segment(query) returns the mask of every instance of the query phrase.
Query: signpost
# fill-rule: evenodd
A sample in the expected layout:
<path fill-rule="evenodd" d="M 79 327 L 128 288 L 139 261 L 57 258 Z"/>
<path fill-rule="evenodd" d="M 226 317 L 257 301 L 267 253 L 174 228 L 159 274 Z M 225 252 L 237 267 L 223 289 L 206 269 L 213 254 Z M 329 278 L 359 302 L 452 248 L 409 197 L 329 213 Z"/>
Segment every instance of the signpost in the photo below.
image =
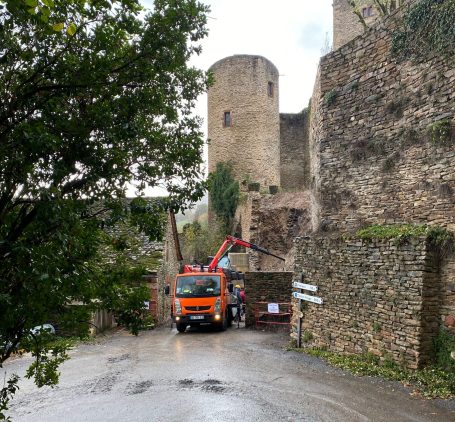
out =
<path fill-rule="evenodd" d="M 299 300 L 299 310 L 301 310 L 301 302 L 302 300 L 318 304 L 323 304 L 323 299 L 319 297 L 315 296 L 308 295 L 301 292 L 293 291 L 293 297 Z M 293 288 L 303 290 L 314 292 L 318 291 L 318 287 L 314 285 L 302 283 L 303 282 L 293 281 Z M 298 318 L 297 337 L 297 347 L 301 348 L 301 327 L 302 313 L 300 313 Z M 302 281 L 303 279 L 303 273 L 302 275 Z"/>
<path fill-rule="evenodd" d="M 296 288 L 297 288 L 310 291 L 317 291 L 318 289 L 318 287 L 313 285 L 303 283 L 294 281 L 293 283 L 293 287 Z"/>
<path fill-rule="evenodd" d="M 293 295 L 295 298 L 319 304 L 323 304 L 323 300 L 321 298 L 304 294 L 297 292 L 293 292 Z"/>

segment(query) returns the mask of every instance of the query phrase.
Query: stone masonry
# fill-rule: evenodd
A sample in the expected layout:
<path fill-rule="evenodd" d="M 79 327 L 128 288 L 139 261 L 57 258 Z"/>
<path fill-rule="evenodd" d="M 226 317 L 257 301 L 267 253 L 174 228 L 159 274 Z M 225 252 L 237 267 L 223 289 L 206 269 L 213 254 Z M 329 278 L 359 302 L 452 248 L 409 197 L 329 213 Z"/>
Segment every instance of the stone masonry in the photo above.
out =
<path fill-rule="evenodd" d="M 455 231 L 455 68 L 438 57 L 415 63 L 408 61 L 399 62 L 391 55 L 391 35 L 401 17 L 402 10 L 358 33 L 351 18 L 357 19 L 341 0 L 334 0 L 334 47 L 342 46 L 321 59 L 309 111 L 298 115 L 280 115 L 261 99 L 253 107 L 246 104 L 247 98 L 239 94 L 236 100 L 248 113 L 245 133 L 235 132 L 236 112 L 232 115 L 234 131 L 223 131 L 220 121 L 228 104 L 222 99 L 230 89 L 237 95 L 236 79 L 243 81 L 250 87 L 260 86 L 250 97 L 254 99 L 257 92 L 263 94 L 269 62 L 257 56 L 233 56 L 215 64 L 212 69 L 224 86 L 209 93 L 209 158 L 211 170 L 218 161 L 233 161 L 238 181 L 245 175 L 263 187 L 280 181 L 281 193 L 248 192 L 236 214 L 237 228 L 243 238 L 286 256 L 286 270 L 293 268 L 296 279 L 303 272 L 307 282 L 321 287 L 317 294 L 325 300 L 322 306 L 310 304 L 304 312 L 304 329 L 312 332 L 316 344 L 328 346 L 332 350 L 356 353 L 368 351 L 417 368 L 430 360 L 432 340 L 442 325 L 455 316 L 455 254 L 447 250 L 443 259 L 436 259 L 425 239 L 415 239 L 403 244 L 377 240 L 369 242 L 354 239 L 356 230 L 367 225 L 404 223 L 439 225 Z M 276 271 L 282 266 L 251 252 L 251 267 Z M 280 162 L 268 161 L 263 149 L 269 146 L 275 141 L 273 148 Z M 249 286 L 251 297 L 259 297 L 260 285 L 254 283 Z M 273 130 L 260 119 L 272 115 Z M 445 128 L 446 136 L 432 136 L 440 126 Z M 262 136 L 264 130 L 274 136 Z M 297 236 L 291 247 L 288 241 Z"/>
<path fill-rule="evenodd" d="M 348 0 L 333 0 L 333 49 L 335 50 L 362 34 L 364 31 L 363 27 L 358 18 L 353 12 L 351 7 L 348 3 Z M 365 7 L 370 6 L 373 2 L 366 2 Z"/>
<path fill-rule="evenodd" d="M 309 187 L 310 171 L 309 167 L 308 140 L 308 129 L 309 117 L 308 110 L 304 110 L 302 113 L 294 114 L 280 114 L 280 157 L 281 187 L 285 190 L 297 189 L 301 190 Z"/>
<path fill-rule="evenodd" d="M 326 237 L 296 238 L 297 250 L 294 278 L 300 279 L 303 273 L 305 283 L 317 285 L 319 290 L 314 294 L 323 298 L 323 305 L 304 302 L 302 332 L 307 331 L 313 335 L 313 344 L 320 347 L 324 346 L 333 351 L 352 353 L 369 352 L 379 356 L 388 355 L 414 369 L 429 361 L 432 350 L 432 338 L 437 334 L 439 311 L 438 295 L 439 287 L 436 260 L 423 237 L 398 245 L 396 241 L 370 241 L 331 239 Z M 294 300 L 294 328 L 299 314 L 298 302 Z M 292 337 L 296 338 L 295 329 Z"/>
<path fill-rule="evenodd" d="M 271 302 L 275 303 L 282 302 L 290 302 L 290 294 L 292 283 L 292 272 L 246 272 L 244 281 L 245 285 L 246 307 L 246 326 L 254 326 L 255 322 L 254 311 L 254 304 L 258 302 Z"/>
<path fill-rule="evenodd" d="M 320 60 L 320 73 L 312 103 L 314 107 L 310 150 L 318 167 L 317 186 L 320 203 L 320 219 L 326 230 L 354 230 L 360 226 L 375 223 L 397 223 L 406 222 L 439 224 L 455 230 L 455 154 L 452 141 L 431 139 L 428 133 L 432 126 L 442 121 L 454 125 L 455 95 L 455 69 L 439 58 L 418 64 L 407 61 L 399 63 L 391 56 L 391 31 L 396 23 L 393 16 L 373 30 Z"/>
<path fill-rule="evenodd" d="M 260 56 L 236 55 L 217 61 L 209 70 L 214 74 L 214 83 L 208 91 L 208 126 L 209 148 L 209 172 L 215 171 L 216 162 L 232 162 L 234 175 L 239 182 L 246 180 L 259 183 L 264 186 L 275 185 L 280 186 L 280 158 L 279 141 L 280 135 L 279 112 L 279 87 L 278 70 L 269 60 Z M 230 122 L 226 126 L 225 117 L 228 112 L 230 117 Z"/>

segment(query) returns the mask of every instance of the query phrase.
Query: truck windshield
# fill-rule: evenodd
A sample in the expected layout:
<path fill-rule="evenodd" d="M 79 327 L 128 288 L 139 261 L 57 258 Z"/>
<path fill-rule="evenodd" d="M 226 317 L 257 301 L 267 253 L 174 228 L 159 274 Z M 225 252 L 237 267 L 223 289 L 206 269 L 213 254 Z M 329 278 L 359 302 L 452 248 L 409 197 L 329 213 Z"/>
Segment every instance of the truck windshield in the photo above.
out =
<path fill-rule="evenodd" d="M 187 276 L 182 276 L 177 278 L 176 291 L 176 297 L 186 298 L 187 297 L 205 297 L 218 296 L 221 294 L 220 281 L 220 276 L 212 275 L 189 275 Z"/>

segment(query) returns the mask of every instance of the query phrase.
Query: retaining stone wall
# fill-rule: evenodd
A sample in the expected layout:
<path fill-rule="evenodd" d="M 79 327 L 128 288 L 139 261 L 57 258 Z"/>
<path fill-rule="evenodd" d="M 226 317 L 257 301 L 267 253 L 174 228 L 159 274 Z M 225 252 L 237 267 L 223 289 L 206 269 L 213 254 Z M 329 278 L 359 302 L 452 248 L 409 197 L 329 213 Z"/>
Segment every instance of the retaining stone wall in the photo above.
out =
<path fill-rule="evenodd" d="M 320 305 L 304 302 L 302 334 L 307 330 L 312 333 L 314 346 L 327 346 L 331 351 L 353 353 L 370 352 L 380 356 L 390 355 L 399 363 L 405 362 L 408 367 L 415 368 L 429 361 L 432 351 L 432 340 L 438 332 L 441 290 L 437 261 L 428 247 L 425 238 L 413 239 L 399 246 L 395 241 L 379 241 L 346 240 L 320 237 L 314 238 L 296 238 L 296 260 L 294 277 L 298 280 L 303 272 L 305 283 L 317 285 L 319 290 L 313 294 L 322 298 L 324 302 Z M 299 314 L 298 301 L 294 300 L 293 335 L 296 339 L 297 318 Z"/>

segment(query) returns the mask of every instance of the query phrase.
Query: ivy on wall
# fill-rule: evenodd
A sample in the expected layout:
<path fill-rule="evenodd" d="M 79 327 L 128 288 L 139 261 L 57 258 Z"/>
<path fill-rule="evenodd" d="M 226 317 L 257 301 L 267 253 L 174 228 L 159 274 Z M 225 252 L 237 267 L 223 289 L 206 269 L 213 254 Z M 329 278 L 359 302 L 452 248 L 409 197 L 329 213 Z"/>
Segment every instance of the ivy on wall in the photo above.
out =
<path fill-rule="evenodd" d="M 455 0 L 422 0 L 410 6 L 404 14 L 401 27 L 393 33 L 392 44 L 392 53 L 398 58 L 402 60 L 410 60 L 418 61 L 431 58 L 435 55 L 443 57 L 446 59 L 452 59 L 455 52 Z"/>

